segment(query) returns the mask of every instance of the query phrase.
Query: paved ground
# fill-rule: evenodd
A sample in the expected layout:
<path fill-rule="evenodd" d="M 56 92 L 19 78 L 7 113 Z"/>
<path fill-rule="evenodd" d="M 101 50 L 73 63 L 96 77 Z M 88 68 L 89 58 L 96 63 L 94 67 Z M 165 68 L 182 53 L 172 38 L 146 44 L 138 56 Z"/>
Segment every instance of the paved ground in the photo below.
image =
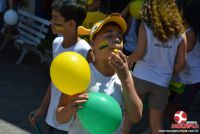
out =
<path fill-rule="evenodd" d="M 16 65 L 15 62 L 20 54 L 11 43 L 6 46 L 4 50 L 0 51 L 0 107 L 0 134 L 27 134 L 34 133 L 33 128 L 28 124 L 27 117 L 29 112 L 33 110 L 39 105 L 45 91 L 49 82 L 48 68 L 43 64 L 38 63 L 40 58 L 32 54 L 28 54 L 20 65 Z"/>
<path fill-rule="evenodd" d="M 46 90 L 46 88 L 49 82 L 49 76 L 48 69 L 47 65 L 39 63 L 39 57 L 33 54 L 28 54 L 20 65 L 16 65 L 15 62 L 20 54 L 16 49 L 11 42 L 7 45 L 3 51 L 0 51 L 0 110 L 0 134 L 34 134 L 34 130 L 28 123 L 27 119 L 28 113 L 36 108 L 40 102 Z M 189 119 L 193 121 L 198 121 L 200 124 L 200 99 L 199 95 L 192 107 L 189 114 Z M 149 133 L 148 129 L 145 129 L 147 125 L 147 121 L 144 117 L 139 125 L 134 125 L 133 130 L 134 134 L 142 134 Z"/>

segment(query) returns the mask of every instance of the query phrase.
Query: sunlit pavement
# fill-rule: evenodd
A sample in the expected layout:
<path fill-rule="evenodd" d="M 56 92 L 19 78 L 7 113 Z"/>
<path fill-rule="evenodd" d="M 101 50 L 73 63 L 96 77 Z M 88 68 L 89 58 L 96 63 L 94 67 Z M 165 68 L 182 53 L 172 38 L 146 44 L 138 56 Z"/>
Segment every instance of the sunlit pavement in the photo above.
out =
<path fill-rule="evenodd" d="M 0 119 L 0 134 L 31 134 L 31 133 L 25 130 L 21 129 L 21 128 L 14 125 L 10 123 Z"/>

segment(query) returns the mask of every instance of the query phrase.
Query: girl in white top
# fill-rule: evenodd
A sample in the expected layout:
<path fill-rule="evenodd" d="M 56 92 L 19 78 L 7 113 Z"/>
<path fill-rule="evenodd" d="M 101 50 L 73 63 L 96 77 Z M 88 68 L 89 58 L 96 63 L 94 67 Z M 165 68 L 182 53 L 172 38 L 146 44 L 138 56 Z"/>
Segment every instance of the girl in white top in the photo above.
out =
<path fill-rule="evenodd" d="M 135 51 L 128 58 L 130 68 L 134 61 L 136 64 L 133 70 L 133 75 L 137 92 L 143 101 L 144 96 L 148 95 L 148 100 L 150 116 L 150 127 L 153 134 L 159 133 L 158 130 L 162 130 L 162 121 L 163 113 L 168 101 L 168 85 L 171 79 L 173 74 L 177 74 L 185 65 L 186 41 L 184 33 L 182 36 L 184 30 L 182 24 L 182 20 L 180 16 L 176 6 L 173 0 L 164 1 L 162 0 L 149 0 L 142 6 L 142 19 L 144 23 L 140 24 L 139 33 L 137 47 Z"/>
<path fill-rule="evenodd" d="M 200 41 L 196 38 L 194 33 L 193 30 L 189 29 L 186 32 L 188 45 L 187 60 L 186 59 L 187 62 L 185 67 L 178 75 L 174 76 L 173 81 L 179 82 L 184 84 L 185 88 L 183 93 L 179 94 L 172 90 L 169 97 L 168 114 L 168 115 L 172 116 L 176 111 L 183 111 L 188 112 L 189 108 L 191 105 L 197 94 L 200 89 L 200 46 Z M 174 117 L 169 117 L 172 118 Z M 170 108 L 170 112 L 169 110 Z"/>
<path fill-rule="evenodd" d="M 181 10 L 183 14 L 183 18 L 184 18 L 186 23 L 190 28 L 186 31 L 187 41 L 187 63 L 184 69 L 176 76 L 175 76 L 173 80 L 185 84 L 185 89 L 183 93 L 182 94 L 178 94 L 178 93 L 172 91 L 170 95 L 169 101 L 170 103 L 169 108 L 170 106 L 170 110 L 175 110 L 170 112 L 173 112 L 178 110 L 182 110 L 186 112 L 188 111 L 190 106 L 195 98 L 200 89 L 200 38 L 200 14 L 196 14 L 196 12 L 200 12 L 200 1 L 196 0 L 192 0 L 189 2 L 180 0 L 176 0 L 177 3 Z"/>
<path fill-rule="evenodd" d="M 136 122 L 140 120 L 142 113 L 142 104 L 139 98 L 136 93 L 131 75 L 128 69 L 128 66 L 126 58 L 119 49 L 122 50 L 122 36 L 126 29 L 126 23 L 119 14 L 112 14 L 105 19 L 104 21 L 98 22 L 93 26 L 91 30 L 83 28 L 84 27 L 79 27 L 79 33 L 87 35 L 90 34 L 90 38 L 92 47 L 94 52 L 95 59 L 94 63 L 90 64 L 92 76 L 90 85 L 88 88 L 87 92 L 91 92 L 91 91 L 96 92 L 102 92 L 115 98 L 116 99 L 131 121 Z M 78 116 L 75 116 L 77 111 L 82 107 L 82 103 L 86 102 L 88 98 L 87 93 L 83 93 L 71 96 L 62 94 L 59 105 L 57 109 L 57 120 L 61 123 L 71 122 L 70 128 L 68 134 L 88 134 L 87 129 L 86 131 L 80 123 Z M 115 134 L 122 134 L 122 125 L 116 130 Z M 117 53 L 114 52 L 114 49 L 118 49 Z"/>

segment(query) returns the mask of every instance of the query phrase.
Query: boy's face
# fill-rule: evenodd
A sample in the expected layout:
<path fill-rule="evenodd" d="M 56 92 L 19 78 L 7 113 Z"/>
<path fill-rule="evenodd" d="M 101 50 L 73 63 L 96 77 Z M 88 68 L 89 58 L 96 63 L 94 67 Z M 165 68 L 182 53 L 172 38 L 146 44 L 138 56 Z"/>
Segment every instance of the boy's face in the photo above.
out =
<path fill-rule="evenodd" d="M 95 55 L 96 59 L 97 57 L 102 58 L 107 60 L 111 53 L 112 51 L 113 53 L 114 49 L 122 50 L 123 46 L 123 35 L 121 30 L 119 26 L 117 25 L 113 25 L 109 24 L 104 26 L 103 27 L 95 36 L 92 41 L 94 45 L 93 44 L 93 48 Z"/>
<path fill-rule="evenodd" d="M 52 12 L 51 27 L 53 33 L 56 34 L 62 34 L 65 30 L 66 28 L 67 30 L 68 21 L 65 21 L 64 17 L 62 16 L 61 15 L 58 11 L 54 10 Z"/>

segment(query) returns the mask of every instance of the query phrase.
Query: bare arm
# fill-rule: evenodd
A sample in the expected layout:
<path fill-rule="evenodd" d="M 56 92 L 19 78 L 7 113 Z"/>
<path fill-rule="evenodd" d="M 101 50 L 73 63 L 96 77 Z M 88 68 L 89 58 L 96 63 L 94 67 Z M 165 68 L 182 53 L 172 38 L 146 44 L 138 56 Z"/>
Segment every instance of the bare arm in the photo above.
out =
<path fill-rule="evenodd" d="M 186 63 L 186 55 L 187 51 L 186 53 L 187 49 L 187 44 L 186 37 L 184 34 L 183 39 L 178 47 L 176 59 L 176 62 L 174 68 L 173 75 L 176 76 L 184 67 Z"/>
<path fill-rule="evenodd" d="M 60 99 L 56 112 L 56 118 L 59 123 L 66 123 L 70 121 L 72 117 L 76 114 L 77 110 L 78 110 L 83 107 L 82 104 L 87 101 L 88 97 L 89 96 L 85 93 L 80 93 L 82 94 L 79 94 L 71 96 L 63 94 L 61 95 Z"/>
<path fill-rule="evenodd" d="M 130 69 L 133 63 L 134 62 L 135 62 L 141 59 L 145 55 L 147 44 L 147 40 L 146 33 L 144 25 L 144 23 L 141 23 L 139 29 L 138 39 L 137 44 L 136 50 L 129 56 L 128 57 L 127 61 L 128 60 L 129 67 Z"/>
<path fill-rule="evenodd" d="M 143 106 L 142 102 L 136 92 L 133 81 L 132 77 L 129 71 L 126 56 L 120 51 L 119 50 L 118 54 L 114 53 L 112 53 L 110 59 L 109 57 L 109 61 L 112 66 L 116 71 L 118 76 L 121 81 L 123 92 L 124 103 L 125 107 L 125 111 L 127 114 L 129 118 L 132 122 L 137 122 L 141 119 L 142 115 Z"/>
<path fill-rule="evenodd" d="M 136 123 L 137 122 L 141 119 L 142 116 L 143 106 L 142 102 L 136 92 L 133 81 L 132 77 L 129 73 L 129 77 L 125 80 L 121 80 L 123 89 L 123 93 L 125 108 L 127 114 L 132 122 Z"/>
<path fill-rule="evenodd" d="M 186 34 L 187 42 L 187 52 L 188 52 L 192 51 L 196 43 L 196 39 L 195 34 L 194 32 L 190 30 L 190 32 L 189 30 Z"/>
<path fill-rule="evenodd" d="M 43 101 L 42 99 L 42 104 L 41 102 L 40 108 L 44 109 L 44 111 L 47 110 L 48 107 L 50 102 L 51 94 L 51 85 L 49 84 L 48 88 L 45 95 Z"/>
<path fill-rule="evenodd" d="M 133 124 L 130 120 L 126 113 L 125 112 L 124 119 L 122 130 L 122 134 L 130 134 L 132 125 Z"/>
<path fill-rule="evenodd" d="M 44 114 L 47 110 L 50 102 L 51 94 L 51 88 L 50 83 L 49 85 L 46 92 L 44 97 L 39 107 L 38 106 L 38 110 L 37 108 L 34 112 L 33 118 L 32 116 L 29 120 L 32 125 L 34 125 L 37 118 L 43 116 Z"/>

